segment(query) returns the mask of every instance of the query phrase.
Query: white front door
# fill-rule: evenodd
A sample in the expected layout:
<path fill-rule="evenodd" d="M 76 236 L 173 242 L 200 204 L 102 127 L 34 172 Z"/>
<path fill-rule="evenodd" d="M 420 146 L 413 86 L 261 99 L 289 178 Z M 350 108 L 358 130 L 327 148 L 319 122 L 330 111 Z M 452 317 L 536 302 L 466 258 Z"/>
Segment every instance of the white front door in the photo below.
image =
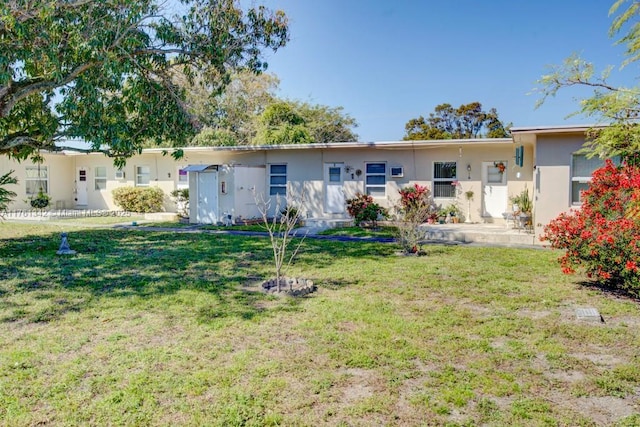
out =
<path fill-rule="evenodd" d="M 507 211 L 508 192 L 506 174 L 507 176 L 507 161 L 497 161 L 493 162 L 483 162 L 482 167 L 483 193 L 483 217 L 503 218 L 503 214 Z"/>
<path fill-rule="evenodd" d="M 76 177 L 76 193 L 75 197 L 76 205 L 80 207 L 86 207 L 88 202 L 87 189 L 88 191 L 88 172 L 86 167 L 77 168 Z"/>
<path fill-rule="evenodd" d="M 218 221 L 218 172 L 199 172 L 197 176 L 197 222 L 207 224 L 216 224 Z"/>
<path fill-rule="evenodd" d="M 341 214 L 345 212 L 345 197 L 343 185 L 344 181 L 344 163 L 325 163 L 324 167 L 325 195 L 325 212 L 332 214 Z"/>

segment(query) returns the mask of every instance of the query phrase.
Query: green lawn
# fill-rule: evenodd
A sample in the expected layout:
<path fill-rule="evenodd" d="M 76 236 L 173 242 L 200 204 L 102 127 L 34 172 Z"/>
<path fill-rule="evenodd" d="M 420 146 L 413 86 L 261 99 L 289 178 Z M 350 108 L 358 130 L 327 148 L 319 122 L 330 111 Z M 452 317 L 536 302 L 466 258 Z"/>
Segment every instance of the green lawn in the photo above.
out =
<path fill-rule="evenodd" d="M 393 238 L 397 236 L 397 228 L 392 226 L 381 226 L 375 228 L 353 227 L 341 227 L 328 229 L 320 233 L 321 235 L 334 236 L 370 237 Z"/>
<path fill-rule="evenodd" d="M 303 425 L 400 425 L 568 425 L 640 425 L 640 304 L 577 284 L 581 277 L 562 275 L 555 261 L 558 254 L 547 250 L 428 245 L 424 257 L 399 257 L 395 245 L 306 240 L 291 274 L 313 279 L 320 289 L 309 297 L 297 299 L 264 295 L 258 289 L 259 281 L 270 276 L 270 249 L 267 239 L 259 237 L 68 227 L 69 241 L 77 256 L 57 257 L 61 225 L 2 222 L 0 232 L 0 426 L 55 425 Z M 576 307 L 597 307 L 607 323 L 578 322 L 573 314 Z"/>
<path fill-rule="evenodd" d="M 268 232 L 264 224 L 253 224 L 241 225 L 237 224 L 237 225 L 226 226 L 206 225 L 201 226 L 197 225 L 195 227 L 205 230 L 222 231 L 238 231 L 261 232 Z M 148 222 L 140 225 L 151 227 L 176 228 L 185 228 L 189 227 L 194 228 L 193 224 L 181 222 L 174 222 L 166 221 L 164 222 Z"/>

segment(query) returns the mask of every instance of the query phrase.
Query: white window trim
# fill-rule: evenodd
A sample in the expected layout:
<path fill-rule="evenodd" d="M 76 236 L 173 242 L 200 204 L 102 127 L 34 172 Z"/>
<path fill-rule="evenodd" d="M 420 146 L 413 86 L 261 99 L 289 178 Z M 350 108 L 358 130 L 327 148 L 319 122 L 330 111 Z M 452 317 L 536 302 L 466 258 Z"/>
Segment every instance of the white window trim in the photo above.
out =
<path fill-rule="evenodd" d="M 38 195 L 39 189 L 37 193 L 29 192 L 28 187 L 26 184 L 28 182 L 44 182 L 46 186 L 46 191 L 44 191 L 45 195 L 49 193 L 49 177 L 48 170 L 47 166 L 40 165 L 39 168 L 36 164 L 36 166 L 25 166 L 25 193 L 28 195 Z M 27 171 L 34 170 L 36 175 L 38 175 L 38 170 L 40 171 L 38 177 L 29 177 Z M 44 178 L 41 176 L 44 175 Z"/>
<path fill-rule="evenodd" d="M 135 186 L 138 187 L 146 187 L 150 186 L 151 182 L 151 167 L 147 165 L 138 165 L 136 166 L 135 167 Z M 148 176 L 149 176 L 148 183 L 145 183 L 141 184 L 140 182 L 140 178 L 143 174 L 139 174 L 139 168 L 148 168 L 149 171 Z"/>
<path fill-rule="evenodd" d="M 593 170 L 589 176 L 574 176 L 574 172 L 575 168 L 574 163 L 574 159 L 578 156 L 587 158 L 585 154 L 576 153 L 572 153 L 570 161 L 570 180 L 569 197 L 569 201 L 571 206 L 581 206 L 583 202 L 579 200 L 574 202 L 573 195 L 573 187 L 574 183 L 588 184 L 592 181 L 592 177 L 593 173 L 597 168 Z M 616 156 L 617 157 L 612 158 L 614 164 L 620 164 L 620 158 Z M 601 160 L 601 164 L 598 168 L 605 166 L 605 160 Z"/>
<path fill-rule="evenodd" d="M 127 177 L 123 168 L 117 168 L 115 171 L 114 178 L 117 180 L 123 180 Z"/>
<path fill-rule="evenodd" d="M 456 198 L 456 192 L 454 183 L 458 182 L 457 171 L 457 162 L 455 161 L 445 160 L 447 161 L 434 161 L 432 165 L 432 190 L 432 194 L 434 199 L 447 200 L 452 200 Z M 436 170 L 436 164 L 446 164 L 451 163 L 455 164 L 456 168 L 456 173 L 454 177 L 450 178 L 435 178 Z M 435 187 L 436 189 L 436 183 L 442 183 L 447 182 L 453 189 L 453 196 L 446 197 L 444 196 L 436 196 Z"/>
<path fill-rule="evenodd" d="M 373 161 L 371 162 L 366 162 L 365 165 L 364 193 L 370 196 L 369 189 L 376 189 L 381 188 L 385 194 L 381 195 L 375 195 L 371 194 L 372 197 L 377 198 L 386 198 L 386 188 L 388 179 L 387 176 L 388 170 L 387 163 L 383 161 Z M 384 166 L 384 173 L 367 173 L 368 165 L 373 165 L 375 164 L 380 164 Z M 384 184 L 377 184 L 371 185 L 367 184 L 367 178 L 370 176 L 384 176 Z"/>
<path fill-rule="evenodd" d="M 106 190 L 107 182 L 107 167 L 105 166 L 96 166 L 94 169 L 94 190 L 99 191 L 104 191 Z M 103 182 L 104 184 L 103 188 L 98 188 L 98 182 Z M 102 169 L 104 172 L 104 174 L 100 176 L 98 175 L 98 171 Z"/>
<path fill-rule="evenodd" d="M 278 195 L 282 197 L 286 197 L 287 195 L 288 172 L 289 172 L 288 168 L 288 164 L 284 163 L 274 163 L 268 165 L 268 189 L 270 197 L 274 197 Z M 285 184 L 271 184 L 271 178 L 277 176 L 285 176 Z M 284 166 L 286 172 L 282 173 L 272 173 L 272 166 Z M 281 189 L 279 188 L 284 188 L 284 194 L 279 193 L 273 194 L 271 190 L 276 188 Z"/>
<path fill-rule="evenodd" d="M 574 184 L 587 184 L 591 182 L 592 178 L 590 177 L 573 177 L 572 175 L 570 185 L 570 204 L 573 206 L 581 206 L 583 201 L 579 200 L 575 201 L 573 195 L 573 188 Z"/>

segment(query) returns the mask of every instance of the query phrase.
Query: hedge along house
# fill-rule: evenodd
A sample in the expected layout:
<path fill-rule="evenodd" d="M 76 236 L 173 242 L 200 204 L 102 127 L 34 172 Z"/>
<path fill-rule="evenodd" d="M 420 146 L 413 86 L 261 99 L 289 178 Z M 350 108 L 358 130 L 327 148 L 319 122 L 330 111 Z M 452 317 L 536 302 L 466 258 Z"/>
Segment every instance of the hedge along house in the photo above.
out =
<path fill-rule="evenodd" d="M 185 156 L 177 161 L 163 154 L 163 149 L 145 149 L 141 154 L 130 158 L 122 169 L 116 169 L 110 159 L 101 154 L 47 153 L 39 171 L 28 161 L 19 164 L 0 157 L 0 170 L 15 169 L 20 183 L 17 188 L 18 197 L 10 209 L 29 209 L 28 199 L 33 196 L 35 187 L 43 186 L 52 199 L 51 207 L 61 209 L 100 209 L 117 210 L 110 191 L 122 186 L 158 186 L 168 195 L 173 189 L 190 188 L 190 221 L 195 222 L 225 222 L 229 219 L 259 217 L 255 197 L 262 194 L 265 198 L 304 193 L 306 199 L 302 214 L 310 220 L 348 218 L 345 201 L 359 193 L 371 194 L 382 206 L 392 207 L 399 202 L 398 190 L 416 183 L 429 187 L 437 205 L 445 207 L 455 203 L 473 222 L 504 223 L 504 213 L 510 209 L 509 198 L 533 186 L 534 143 L 525 141 L 517 145 L 512 138 L 501 139 L 365 142 L 271 146 L 214 147 L 191 147 L 184 149 Z M 515 151 L 522 144 L 524 153 L 522 167 L 516 164 Z M 175 211 L 175 206 L 167 196 L 165 207 L 166 211 Z M 474 195 L 469 205 L 465 197 L 467 191 L 472 191 Z"/>

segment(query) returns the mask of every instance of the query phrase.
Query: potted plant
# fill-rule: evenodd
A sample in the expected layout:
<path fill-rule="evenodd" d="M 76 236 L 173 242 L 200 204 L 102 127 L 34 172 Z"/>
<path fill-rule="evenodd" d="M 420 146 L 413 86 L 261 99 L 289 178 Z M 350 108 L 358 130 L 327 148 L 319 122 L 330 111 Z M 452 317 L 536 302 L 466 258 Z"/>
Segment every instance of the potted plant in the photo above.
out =
<path fill-rule="evenodd" d="M 531 198 L 529 195 L 528 190 L 525 186 L 525 188 L 520 194 L 511 198 L 511 200 L 513 207 L 513 212 L 514 216 L 518 218 L 520 222 L 521 227 L 524 227 L 531 223 L 533 203 Z"/>
<path fill-rule="evenodd" d="M 435 224 L 438 220 L 438 216 L 439 216 L 437 211 L 434 211 L 430 213 L 427 219 L 428 224 Z"/>
<path fill-rule="evenodd" d="M 45 209 L 50 204 L 51 198 L 48 194 L 44 193 L 43 189 L 41 188 L 40 188 L 36 196 L 31 198 L 30 201 L 30 205 L 35 209 Z"/>
<path fill-rule="evenodd" d="M 458 223 L 459 221 L 459 215 L 462 213 L 457 205 L 452 203 L 446 209 L 449 218 L 452 223 Z"/>
<path fill-rule="evenodd" d="M 440 207 L 437 212 L 437 216 L 438 222 L 439 224 L 443 224 L 445 223 L 449 212 L 447 208 Z"/>

